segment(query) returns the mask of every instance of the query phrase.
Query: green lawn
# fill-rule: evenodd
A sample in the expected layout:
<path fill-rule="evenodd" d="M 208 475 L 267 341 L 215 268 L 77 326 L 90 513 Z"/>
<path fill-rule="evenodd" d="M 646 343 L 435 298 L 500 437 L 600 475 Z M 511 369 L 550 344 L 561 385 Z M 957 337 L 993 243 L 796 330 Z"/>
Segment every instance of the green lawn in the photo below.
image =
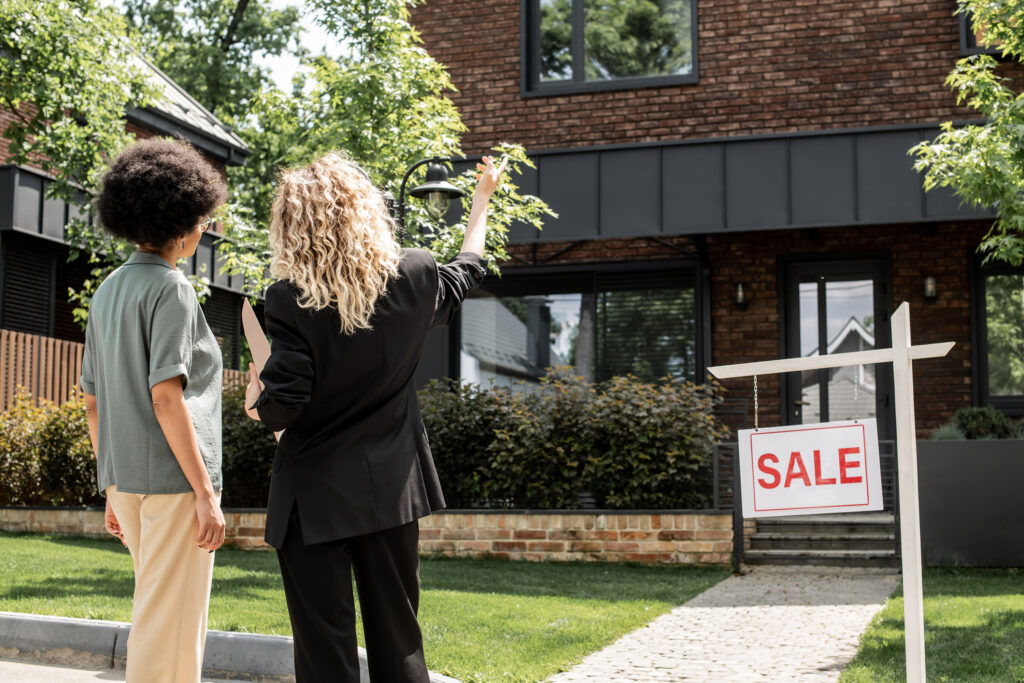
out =
<path fill-rule="evenodd" d="M 923 580 L 927 679 L 931 682 L 1005 682 L 1024 681 L 1024 573 L 1014 569 L 998 570 L 932 569 L 924 571 Z M 894 682 L 905 680 L 905 661 L 902 594 L 899 590 L 876 617 L 862 639 L 860 651 L 841 677 L 841 683 Z"/>
<path fill-rule="evenodd" d="M 547 564 L 476 560 L 423 559 L 421 570 L 422 594 L 420 616 L 429 668 L 468 681 L 537 681 L 565 668 L 729 576 L 725 569 L 593 564 Z M 0 532 L 0 610 L 8 611 L 127 621 L 131 612 L 132 566 L 128 552 L 115 541 L 21 535 Z M 210 610 L 210 629 L 291 635 L 276 558 L 271 552 L 218 550 Z"/>

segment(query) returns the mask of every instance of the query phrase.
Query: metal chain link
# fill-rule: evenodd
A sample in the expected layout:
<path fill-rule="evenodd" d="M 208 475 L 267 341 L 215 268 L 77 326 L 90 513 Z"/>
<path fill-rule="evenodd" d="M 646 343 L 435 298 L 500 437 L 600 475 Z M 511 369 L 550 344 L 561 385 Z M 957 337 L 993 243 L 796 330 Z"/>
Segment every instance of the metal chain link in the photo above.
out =
<path fill-rule="evenodd" d="M 759 426 L 758 411 L 759 413 L 758 394 L 758 390 L 757 377 L 756 373 L 753 377 L 754 407 L 754 420 L 755 430 L 758 430 Z"/>
<path fill-rule="evenodd" d="M 858 365 L 854 367 L 854 378 L 853 385 L 854 397 L 853 395 L 854 403 L 854 421 L 859 422 L 859 405 L 858 401 L 859 397 L 859 377 L 863 367 Z"/>

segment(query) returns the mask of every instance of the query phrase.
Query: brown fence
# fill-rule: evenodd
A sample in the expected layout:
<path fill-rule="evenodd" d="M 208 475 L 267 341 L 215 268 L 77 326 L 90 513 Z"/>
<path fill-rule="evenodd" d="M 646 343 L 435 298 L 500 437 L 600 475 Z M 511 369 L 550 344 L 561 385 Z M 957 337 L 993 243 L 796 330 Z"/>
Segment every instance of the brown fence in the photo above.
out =
<path fill-rule="evenodd" d="M 37 398 L 47 399 L 60 404 L 69 399 L 79 382 L 84 344 L 6 330 L 0 330 L 0 412 L 8 409 L 20 386 Z M 247 373 L 236 370 L 224 370 L 224 388 L 239 386 L 246 382 Z"/>
<path fill-rule="evenodd" d="M 7 410 L 20 386 L 37 398 L 44 398 L 61 404 L 71 397 L 80 377 L 84 344 L 6 330 L 0 330 L 0 410 Z"/>

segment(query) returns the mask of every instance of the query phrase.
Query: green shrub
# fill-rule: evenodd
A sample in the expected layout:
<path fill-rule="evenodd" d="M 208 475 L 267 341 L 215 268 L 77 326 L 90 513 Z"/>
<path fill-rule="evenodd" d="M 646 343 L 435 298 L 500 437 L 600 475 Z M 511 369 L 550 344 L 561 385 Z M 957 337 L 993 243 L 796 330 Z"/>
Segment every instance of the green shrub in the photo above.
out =
<path fill-rule="evenodd" d="M 490 473 L 483 483 L 489 507 L 509 507 L 535 509 L 570 509 L 578 507 L 579 495 L 587 486 L 584 470 L 587 459 L 593 451 L 595 428 L 593 410 L 596 394 L 593 386 L 565 371 L 555 371 L 540 381 L 539 386 L 528 387 L 523 383 L 506 399 L 507 421 L 503 427 L 494 431 L 494 437 L 488 449 L 491 456 Z"/>
<path fill-rule="evenodd" d="M 261 423 L 246 416 L 244 404 L 245 385 L 224 390 L 222 405 L 222 470 L 223 488 L 222 507 L 266 507 L 269 485 L 276 448 L 276 440 L 270 430 Z"/>
<path fill-rule="evenodd" d="M 47 408 L 45 404 L 37 406 L 33 398 L 25 391 L 19 390 L 12 405 L 6 412 L 0 413 L 0 483 L 0 505 L 40 505 L 42 500 L 42 490 L 40 478 L 39 451 L 37 444 L 36 433 L 47 417 Z"/>
<path fill-rule="evenodd" d="M 103 505 L 104 500 L 97 490 L 96 463 L 89 433 L 84 401 L 79 397 L 49 410 L 47 418 L 37 433 L 40 470 L 40 481 L 46 503 L 57 506 Z"/>
<path fill-rule="evenodd" d="M 1014 427 L 1014 434 L 1013 438 L 1018 439 L 1024 440 L 1024 417 L 1023 419 L 1018 420 Z"/>
<path fill-rule="evenodd" d="M 711 494 L 712 467 L 710 457 L 714 444 L 727 437 L 727 430 L 711 415 L 717 397 L 712 387 L 672 381 L 659 384 L 644 383 L 632 377 L 619 377 L 599 386 L 590 384 L 560 368 L 537 383 L 521 382 L 509 389 L 484 390 L 479 387 L 432 383 L 420 392 L 424 420 L 447 501 L 451 507 L 577 509 L 582 492 L 592 493 L 600 507 L 615 509 L 707 507 Z"/>
<path fill-rule="evenodd" d="M 0 505 L 37 505 L 76 506 L 100 503 L 102 499 L 96 489 L 96 472 L 83 401 L 79 395 L 60 406 L 46 400 L 37 401 L 25 391 L 19 391 L 8 411 L 0 414 L 0 499 Z"/>
<path fill-rule="evenodd" d="M 960 409 L 954 416 L 952 421 L 964 434 L 966 439 L 981 439 L 988 438 L 1007 439 L 1013 437 L 1014 429 L 1011 420 L 1005 415 L 990 405 L 982 407 L 968 407 Z"/>
<path fill-rule="evenodd" d="M 673 381 L 658 385 L 643 383 L 632 377 L 615 377 L 605 384 L 595 403 L 594 414 L 598 437 L 588 461 L 587 481 L 600 506 L 615 509 L 704 508 L 711 504 L 713 470 L 711 456 L 714 445 L 728 437 L 728 432 L 712 414 L 716 401 L 712 385 L 697 386 L 689 382 Z"/>
<path fill-rule="evenodd" d="M 933 430 L 930 438 L 933 440 L 962 440 L 966 438 L 964 433 L 955 423 L 947 423 Z"/>
<path fill-rule="evenodd" d="M 484 485 L 488 482 L 491 456 L 488 450 L 496 431 L 503 429 L 507 421 L 506 392 L 484 390 L 473 384 L 461 385 L 457 382 L 432 380 L 419 392 L 421 413 L 426 426 L 435 465 L 440 479 L 443 483 L 446 502 L 449 508 L 482 507 L 486 496 Z"/>
<path fill-rule="evenodd" d="M 102 505 L 104 500 L 96 489 L 96 466 L 88 430 L 84 401 L 79 396 L 59 406 L 45 400 L 36 401 L 28 392 L 20 391 L 8 411 L 0 413 L 0 505 L 46 505 L 63 506 Z M 223 419 L 223 467 L 224 495 L 222 503 L 225 507 L 262 507 L 266 505 L 270 476 L 276 445 L 273 435 L 260 423 L 249 419 L 244 412 L 244 386 L 225 391 Z"/>

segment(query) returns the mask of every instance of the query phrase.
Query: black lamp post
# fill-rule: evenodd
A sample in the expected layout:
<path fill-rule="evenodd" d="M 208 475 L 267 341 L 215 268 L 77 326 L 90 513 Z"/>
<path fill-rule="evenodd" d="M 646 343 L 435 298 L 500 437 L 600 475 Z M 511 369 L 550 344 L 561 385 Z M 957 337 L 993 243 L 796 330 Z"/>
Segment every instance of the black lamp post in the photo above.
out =
<path fill-rule="evenodd" d="M 413 197 L 426 200 L 426 208 L 431 217 L 438 220 L 445 214 L 451 199 L 463 196 L 464 192 L 448 182 L 449 173 L 443 162 L 452 162 L 450 157 L 433 157 L 420 160 L 408 169 L 401 184 L 398 205 L 399 221 L 403 229 L 406 210 L 405 202 L 406 184 L 413 171 L 424 164 L 428 164 L 425 182 L 409 191 Z"/>

